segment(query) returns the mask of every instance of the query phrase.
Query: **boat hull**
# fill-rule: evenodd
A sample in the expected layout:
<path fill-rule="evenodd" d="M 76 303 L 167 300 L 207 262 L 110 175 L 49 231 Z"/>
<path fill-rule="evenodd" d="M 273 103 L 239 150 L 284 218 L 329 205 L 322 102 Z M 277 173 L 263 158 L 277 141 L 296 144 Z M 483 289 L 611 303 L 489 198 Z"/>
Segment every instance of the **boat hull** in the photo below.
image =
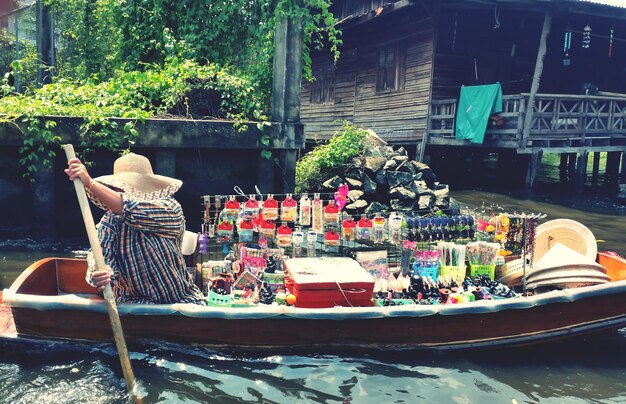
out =
<path fill-rule="evenodd" d="M 359 347 L 388 349 L 417 348 L 448 349 L 505 346 L 530 344 L 626 326 L 626 280 L 602 285 L 548 293 L 536 296 L 453 305 L 427 306 L 366 307 L 319 309 L 303 309 L 281 306 L 268 306 L 253 308 L 206 308 L 190 305 L 118 305 L 124 333 L 129 340 L 149 339 L 219 347 L 275 348 L 340 347 Z M 14 284 L 15 288 L 3 295 L 10 305 L 18 336 L 41 338 L 112 341 L 112 334 L 104 302 L 94 296 L 85 297 L 44 295 L 38 296 L 20 293 L 20 285 Z"/>

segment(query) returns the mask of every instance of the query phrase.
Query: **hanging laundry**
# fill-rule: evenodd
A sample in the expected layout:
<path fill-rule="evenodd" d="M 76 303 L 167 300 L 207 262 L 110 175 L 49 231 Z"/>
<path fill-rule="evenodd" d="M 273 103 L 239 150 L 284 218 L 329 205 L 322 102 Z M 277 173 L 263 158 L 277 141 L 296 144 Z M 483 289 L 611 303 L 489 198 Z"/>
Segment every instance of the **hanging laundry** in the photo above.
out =
<path fill-rule="evenodd" d="M 466 86 L 461 87 L 456 119 L 456 138 L 460 140 L 468 140 L 473 143 L 483 143 L 484 136 L 490 114 L 497 113 L 502 111 L 502 92 L 500 83 L 490 85 Z"/>

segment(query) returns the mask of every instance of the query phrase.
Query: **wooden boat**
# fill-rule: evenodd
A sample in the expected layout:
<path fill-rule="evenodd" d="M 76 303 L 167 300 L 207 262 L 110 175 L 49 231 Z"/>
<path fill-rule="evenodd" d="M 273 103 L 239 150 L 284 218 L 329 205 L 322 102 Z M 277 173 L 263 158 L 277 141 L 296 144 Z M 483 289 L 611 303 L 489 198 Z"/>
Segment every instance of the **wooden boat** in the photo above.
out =
<path fill-rule="evenodd" d="M 324 309 L 308 309 L 271 305 L 259 305 L 247 308 L 202 307 L 188 304 L 156 305 L 118 304 L 125 335 L 130 342 L 145 339 L 220 347 L 251 348 L 279 348 L 351 347 L 391 349 L 416 348 L 449 349 L 525 345 L 602 331 L 626 326 L 626 260 L 600 253 L 599 262 L 607 268 L 612 281 L 601 285 L 554 291 L 532 296 L 449 305 L 414 305 L 383 307 L 339 307 Z M 72 340 L 76 342 L 112 340 L 112 336 L 104 301 L 84 280 L 86 261 L 78 259 L 47 258 L 35 263 L 25 270 L 2 295 L 4 307 L 0 312 L 0 337 L 4 339 L 44 339 L 50 341 Z M 13 331 L 10 326 L 11 315 L 16 325 Z"/>

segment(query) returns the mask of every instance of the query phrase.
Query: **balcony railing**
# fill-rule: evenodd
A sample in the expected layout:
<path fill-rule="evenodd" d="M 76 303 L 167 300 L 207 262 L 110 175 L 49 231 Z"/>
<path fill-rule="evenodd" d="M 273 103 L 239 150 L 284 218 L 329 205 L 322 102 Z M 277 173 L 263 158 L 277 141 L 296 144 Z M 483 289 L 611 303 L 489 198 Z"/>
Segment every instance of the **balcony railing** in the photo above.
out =
<path fill-rule="evenodd" d="M 499 147 L 524 147 L 543 146 L 547 147 L 616 146 L 623 147 L 626 143 L 626 98 L 559 94 L 536 94 L 535 101 L 528 139 L 523 139 L 525 110 L 528 104 L 529 94 L 503 95 L 503 111 L 498 115 L 502 124 L 497 126 L 495 120 L 490 120 L 485 133 L 484 144 Z M 429 143 L 455 144 L 455 132 L 457 100 L 453 99 L 431 101 L 431 109 L 428 126 Z"/>

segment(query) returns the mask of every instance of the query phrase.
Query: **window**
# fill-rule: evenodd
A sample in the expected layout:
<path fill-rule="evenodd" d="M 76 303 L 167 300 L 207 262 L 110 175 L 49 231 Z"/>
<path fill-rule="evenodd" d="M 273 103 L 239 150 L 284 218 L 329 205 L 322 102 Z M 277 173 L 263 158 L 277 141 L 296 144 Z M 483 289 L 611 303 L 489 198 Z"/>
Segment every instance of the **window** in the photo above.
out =
<path fill-rule="evenodd" d="M 405 54 L 404 47 L 398 46 L 380 48 L 378 55 L 377 80 L 376 91 L 378 92 L 398 90 L 402 89 L 404 85 L 404 64 Z"/>
<path fill-rule="evenodd" d="M 334 64 L 329 64 L 317 70 L 319 71 L 314 75 L 315 79 L 310 85 L 310 96 L 309 100 L 311 104 L 321 104 L 334 102 L 336 68 Z"/>

